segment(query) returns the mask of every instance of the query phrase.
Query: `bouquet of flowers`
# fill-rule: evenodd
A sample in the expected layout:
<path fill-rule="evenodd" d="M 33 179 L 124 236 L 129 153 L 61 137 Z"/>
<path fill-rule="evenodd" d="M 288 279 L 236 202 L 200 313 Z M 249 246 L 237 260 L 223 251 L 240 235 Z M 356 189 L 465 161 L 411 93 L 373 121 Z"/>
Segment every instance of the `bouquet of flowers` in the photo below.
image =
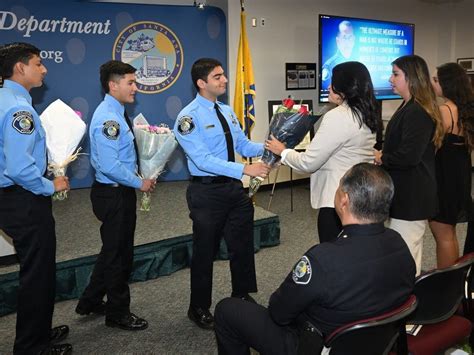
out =
<path fill-rule="evenodd" d="M 68 165 L 78 157 L 82 148 L 78 146 L 83 138 L 86 130 L 86 125 L 81 118 L 80 112 L 75 111 L 59 99 L 49 105 L 40 116 L 41 122 L 46 134 L 46 142 L 48 158 L 48 173 L 55 177 L 60 176 L 65 176 Z M 67 198 L 67 191 L 62 191 L 53 193 L 53 200 L 63 200 Z"/>
<path fill-rule="evenodd" d="M 137 145 L 137 152 L 139 161 L 140 173 L 141 177 L 145 179 L 156 179 L 162 172 L 167 161 L 177 145 L 174 134 L 165 124 L 158 126 L 149 125 L 143 114 L 139 114 L 133 121 L 134 125 L 133 129 Z M 149 211 L 151 204 L 151 193 L 144 192 L 141 199 L 140 211 Z"/>
<path fill-rule="evenodd" d="M 294 109 L 295 103 L 291 98 L 286 98 L 278 108 L 272 117 L 269 126 L 268 140 L 271 135 L 281 142 L 285 143 L 286 147 L 291 149 L 298 145 L 309 131 L 320 118 L 329 110 L 327 106 L 320 112 L 316 115 L 312 115 L 308 110 L 306 106 L 300 105 L 299 109 Z M 273 168 L 279 164 L 281 157 L 265 149 L 260 161 L 271 166 Z M 260 177 L 252 177 L 249 183 L 249 196 L 252 197 L 257 191 L 264 180 Z"/>

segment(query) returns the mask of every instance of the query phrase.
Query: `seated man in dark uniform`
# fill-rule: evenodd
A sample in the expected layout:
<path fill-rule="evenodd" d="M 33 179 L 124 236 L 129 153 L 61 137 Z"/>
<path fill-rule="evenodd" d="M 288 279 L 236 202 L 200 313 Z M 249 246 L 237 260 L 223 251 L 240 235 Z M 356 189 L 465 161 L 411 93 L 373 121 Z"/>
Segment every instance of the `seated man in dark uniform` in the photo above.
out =
<path fill-rule="evenodd" d="M 298 343 L 298 326 L 309 320 L 325 337 L 338 327 L 351 322 L 381 314 L 402 304 L 412 292 L 415 278 L 415 264 L 407 246 L 398 233 L 383 226 L 387 218 L 394 190 L 390 176 L 382 169 L 372 164 L 363 163 L 353 166 L 341 179 L 335 198 L 335 208 L 344 228 L 335 241 L 316 245 L 307 251 L 277 290 L 271 295 L 268 308 L 239 299 L 223 299 L 215 308 L 215 330 L 220 354 L 249 354 L 249 346 L 263 354 L 296 354 Z"/>

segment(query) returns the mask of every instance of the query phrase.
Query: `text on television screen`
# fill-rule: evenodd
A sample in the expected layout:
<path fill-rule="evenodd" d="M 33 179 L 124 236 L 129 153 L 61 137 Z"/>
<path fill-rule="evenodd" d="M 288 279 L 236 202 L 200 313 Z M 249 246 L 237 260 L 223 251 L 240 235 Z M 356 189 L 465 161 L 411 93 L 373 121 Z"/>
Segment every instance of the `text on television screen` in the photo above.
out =
<path fill-rule="evenodd" d="M 358 61 L 363 63 L 369 70 L 377 99 L 398 99 L 400 96 L 393 94 L 389 81 L 392 70 L 392 63 L 397 57 L 413 54 L 414 46 L 414 24 L 408 24 L 337 16 L 319 15 L 319 101 L 324 102 L 328 100 L 328 88 L 331 81 L 332 69 L 338 64 L 348 61 Z"/>

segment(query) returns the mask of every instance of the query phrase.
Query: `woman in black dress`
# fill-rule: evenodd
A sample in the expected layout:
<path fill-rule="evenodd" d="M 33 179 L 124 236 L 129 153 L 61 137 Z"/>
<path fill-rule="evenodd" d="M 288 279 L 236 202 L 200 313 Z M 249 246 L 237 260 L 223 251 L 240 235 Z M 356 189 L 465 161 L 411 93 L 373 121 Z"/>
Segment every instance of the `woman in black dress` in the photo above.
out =
<path fill-rule="evenodd" d="M 456 63 L 448 63 L 438 67 L 437 72 L 432 79 L 432 85 L 437 95 L 445 100 L 440 109 L 445 135 L 442 146 L 436 153 L 436 175 L 438 187 L 439 212 L 429 223 L 437 244 L 437 268 L 447 267 L 455 263 L 459 256 L 459 249 L 455 228 L 457 223 L 470 221 L 472 207 L 471 198 L 471 160 L 470 153 L 474 145 L 474 95 L 467 75 L 464 69 Z"/>

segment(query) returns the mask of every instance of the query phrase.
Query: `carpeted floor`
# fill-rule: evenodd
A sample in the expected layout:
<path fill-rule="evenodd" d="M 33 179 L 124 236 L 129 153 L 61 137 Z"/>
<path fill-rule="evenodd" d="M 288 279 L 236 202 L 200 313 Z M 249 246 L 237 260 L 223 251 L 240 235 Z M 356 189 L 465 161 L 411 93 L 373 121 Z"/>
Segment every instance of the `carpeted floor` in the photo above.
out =
<path fill-rule="evenodd" d="M 133 333 L 105 327 L 103 317 L 81 317 L 73 313 L 77 300 L 61 302 L 55 305 L 54 325 L 69 324 L 71 331 L 68 341 L 74 345 L 74 354 L 217 354 L 213 332 L 203 330 L 193 325 L 186 317 L 189 300 L 189 269 L 184 269 L 169 276 L 131 285 L 132 301 L 132 311 L 148 320 L 151 326 L 145 331 Z M 272 202 L 271 211 L 279 215 L 281 228 L 281 244 L 277 247 L 262 249 L 255 255 L 259 292 L 253 296 L 260 303 L 266 305 L 270 295 L 278 286 L 300 256 L 311 246 L 317 242 L 316 230 L 316 221 L 317 213 L 309 205 L 309 187 L 306 183 L 294 187 L 294 211 L 290 212 L 290 196 L 288 188 L 277 188 Z M 230 275 L 227 261 L 217 261 L 214 268 L 214 277 L 213 308 L 218 300 L 230 295 Z M 7 354 L 11 352 L 15 331 L 15 314 L 0 318 L 0 354 Z M 423 258 L 423 269 L 433 268 L 436 263 L 433 239 L 428 229 L 426 234 Z M 68 228 L 87 228 L 81 222 L 80 213 L 71 210 L 71 217 L 74 221 Z M 267 208 L 269 191 L 260 191 L 256 198 L 257 205 Z M 462 224 L 457 228 L 461 247 L 464 243 L 466 225 Z M 179 222 L 187 225 L 188 220 Z M 168 221 L 163 220 L 163 225 L 167 225 Z M 58 229 L 65 227 L 57 225 Z"/>

